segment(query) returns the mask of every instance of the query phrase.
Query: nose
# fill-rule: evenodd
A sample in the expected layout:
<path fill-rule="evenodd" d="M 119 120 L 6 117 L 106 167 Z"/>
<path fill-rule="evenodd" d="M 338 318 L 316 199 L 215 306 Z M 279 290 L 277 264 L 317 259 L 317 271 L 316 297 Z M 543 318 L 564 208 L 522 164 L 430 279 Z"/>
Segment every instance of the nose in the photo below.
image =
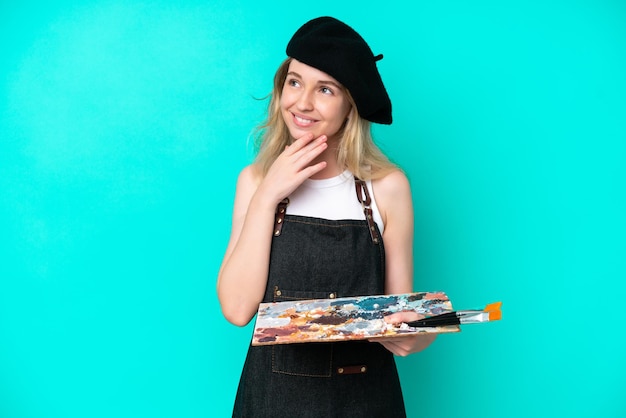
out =
<path fill-rule="evenodd" d="M 296 104 L 298 109 L 298 110 L 302 111 L 313 110 L 314 106 L 313 101 L 312 92 L 306 89 L 304 89 L 299 96 Z"/>

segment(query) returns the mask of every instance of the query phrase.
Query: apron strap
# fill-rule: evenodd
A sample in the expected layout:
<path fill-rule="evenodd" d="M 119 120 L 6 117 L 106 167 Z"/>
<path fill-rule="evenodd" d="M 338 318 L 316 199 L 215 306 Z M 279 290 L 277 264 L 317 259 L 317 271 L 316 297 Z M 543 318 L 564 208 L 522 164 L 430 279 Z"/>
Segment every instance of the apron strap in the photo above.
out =
<path fill-rule="evenodd" d="M 275 216 L 274 230 L 273 235 L 278 236 L 281 234 L 283 223 L 285 216 L 287 207 L 289 203 L 289 198 L 284 198 L 277 206 Z"/>
<path fill-rule="evenodd" d="M 373 217 L 373 212 L 371 208 L 371 199 L 367 185 L 365 181 L 361 180 L 354 176 L 357 198 L 362 206 L 369 229 L 370 235 L 373 243 L 378 244 L 379 242 L 379 236 L 375 224 Z"/>
<path fill-rule="evenodd" d="M 373 243 L 378 244 L 379 242 L 379 235 L 375 226 L 375 222 L 373 218 L 373 212 L 371 208 L 371 199 L 366 182 L 355 177 L 354 176 L 356 193 L 358 201 L 361 203 L 368 226 L 369 232 Z M 285 198 L 278 204 L 276 209 L 273 233 L 274 236 L 280 236 L 281 234 L 287 207 L 289 203 L 289 199 Z"/>

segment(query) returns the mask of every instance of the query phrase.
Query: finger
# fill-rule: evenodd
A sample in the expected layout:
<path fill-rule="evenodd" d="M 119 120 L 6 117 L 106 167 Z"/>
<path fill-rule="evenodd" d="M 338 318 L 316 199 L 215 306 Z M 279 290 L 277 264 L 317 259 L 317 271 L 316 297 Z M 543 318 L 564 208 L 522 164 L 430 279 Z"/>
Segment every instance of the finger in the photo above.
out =
<path fill-rule="evenodd" d="M 294 152 L 298 151 L 299 150 L 308 144 L 315 139 L 316 139 L 313 133 L 308 133 L 296 139 L 290 144 L 289 143 L 288 148 Z"/>
<path fill-rule="evenodd" d="M 326 135 L 322 135 L 316 138 L 311 138 L 313 137 L 306 136 L 302 137 L 292 144 L 291 144 L 290 148 L 293 154 L 300 155 L 314 149 L 322 143 L 324 143 L 328 140 Z"/>
<path fill-rule="evenodd" d="M 394 313 L 383 317 L 386 323 L 395 323 L 402 322 L 402 318 L 400 314 L 396 313 Z"/>
<path fill-rule="evenodd" d="M 304 167 L 308 165 L 312 161 L 319 156 L 327 149 L 328 145 L 324 140 L 320 142 L 314 142 L 308 145 L 292 155 L 293 161 L 297 163 L 300 167 Z"/>
<path fill-rule="evenodd" d="M 300 155 L 305 154 L 313 150 L 314 150 L 321 145 L 327 143 L 327 137 L 323 135 L 312 140 L 302 146 L 298 149 L 294 150 L 294 154 L 296 155 Z"/>
<path fill-rule="evenodd" d="M 418 314 L 414 312 L 398 312 L 385 316 L 384 318 L 385 322 L 389 323 L 393 323 L 410 322 L 410 321 L 418 319 Z"/>
<path fill-rule="evenodd" d="M 309 165 L 327 149 L 328 145 L 324 139 L 310 144 L 296 152 L 285 152 L 280 156 L 280 160 L 289 165 L 295 170 L 295 174 L 300 174 L 302 170 L 306 169 Z M 304 179 L 309 177 L 303 177 Z"/>
<path fill-rule="evenodd" d="M 327 164 L 325 161 L 323 161 L 316 164 L 309 166 L 306 167 L 299 172 L 298 175 L 303 181 L 309 178 L 315 174 L 319 172 L 325 168 Z"/>
<path fill-rule="evenodd" d="M 381 344 L 389 351 L 395 355 L 404 357 L 409 355 L 410 354 L 410 350 L 398 343 L 391 341 L 381 341 L 380 344 Z"/>

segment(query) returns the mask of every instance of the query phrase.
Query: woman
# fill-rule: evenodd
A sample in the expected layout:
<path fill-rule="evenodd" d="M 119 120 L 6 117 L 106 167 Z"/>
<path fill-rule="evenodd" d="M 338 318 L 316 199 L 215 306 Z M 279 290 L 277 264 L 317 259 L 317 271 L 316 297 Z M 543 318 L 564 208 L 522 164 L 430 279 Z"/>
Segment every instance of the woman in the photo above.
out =
<path fill-rule="evenodd" d="M 369 122 L 388 124 L 392 122 L 390 101 L 376 66 L 382 55 L 374 56 L 364 39 L 346 24 L 330 17 L 321 17 L 308 22 L 295 33 L 287 47 L 287 58 L 275 75 L 273 91 L 256 161 L 241 171 L 237 184 L 231 236 L 218 277 L 218 294 L 224 316 L 233 324 L 244 326 L 252 319 L 261 302 L 413 292 L 413 268 L 412 261 L 413 217 L 410 187 L 406 177 L 372 142 Z M 393 354 L 404 356 L 422 350 L 432 342 L 434 336 L 415 336 L 388 340 L 380 343 L 363 341 L 250 347 L 239 386 L 233 416 L 343 416 L 393 417 L 406 416 Z M 393 323 L 415 319 L 409 312 L 390 315 L 386 320 Z"/>

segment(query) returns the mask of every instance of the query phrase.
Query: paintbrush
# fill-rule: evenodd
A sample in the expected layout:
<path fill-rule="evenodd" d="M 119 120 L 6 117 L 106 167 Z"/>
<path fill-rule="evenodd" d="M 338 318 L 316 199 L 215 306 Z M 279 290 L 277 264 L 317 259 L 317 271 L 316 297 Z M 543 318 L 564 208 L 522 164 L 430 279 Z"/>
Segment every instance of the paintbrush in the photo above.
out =
<path fill-rule="evenodd" d="M 405 323 L 409 326 L 414 327 L 434 327 L 455 325 L 486 322 L 500 320 L 502 315 L 500 309 L 502 302 L 495 302 L 497 303 L 488 304 L 483 310 L 465 310 L 449 312 L 443 314 L 437 315 Z"/>

